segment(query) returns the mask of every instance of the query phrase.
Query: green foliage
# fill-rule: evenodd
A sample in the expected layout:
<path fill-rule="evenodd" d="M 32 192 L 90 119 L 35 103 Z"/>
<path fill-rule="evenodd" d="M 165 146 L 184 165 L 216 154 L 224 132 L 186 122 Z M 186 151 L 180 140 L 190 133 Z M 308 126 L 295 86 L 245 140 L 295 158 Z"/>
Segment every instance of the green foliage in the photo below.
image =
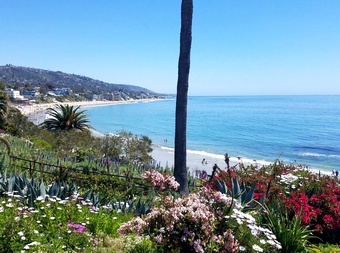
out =
<path fill-rule="evenodd" d="M 120 157 L 122 153 L 124 143 L 121 135 L 106 134 L 103 138 L 99 138 L 97 141 L 97 147 L 98 151 L 104 155 L 106 157 Z"/>
<path fill-rule="evenodd" d="M 141 241 L 131 247 L 129 247 L 124 251 L 127 253 L 160 253 L 164 252 L 164 247 L 158 244 L 157 244 L 149 239 L 142 237 Z"/>
<path fill-rule="evenodd" d="M 6 88 L 6 84 L 5 83 L 0 81 L 0 90 L 4 90 Z"/>
<path fill-rule="evenodd" d="M 28 208 L 12 197 L 10 198 L 1 198 L 0 201 L 0 237 L 0 252 L 2 253 L 27 251 L 28 252 L 106 252 L 107 246 L 104 242 L 103 233 L 108 238 L 113 238 L 118 236 L 117 229 L 122 223 L 131 219 L 133 215 L 129 214 L 119 213 L 115 211 L 107 211 L 102 208 L 94 211 L 84 203 L 76 199 L 65 201 L 61 201 L 55 198 L 48 199 L 51 201 L 39 202 L 37 200 L 35 208 Z"/>
<path fill-rule="evenodd" d="M 328 244 L 320 244 L 316 245 L 312 245 L 308 247 L 308 253 L 340 253 L 340 247 L 338 245 Z"/>
<path fill-rule="evenodd" d="M 19 110 L 13 107 L 9 107 L 8 109 L 6 125 L 4 127 L 5 132 L 15 136 L 23 137 L 32 136 L 38 136 L 42 139 L 46 139 L 49 135 L 46 130 L 44 131 L 40 128 L 35 125 L 31 121 L 30 122 L 26 116 L 23 116 Z"/>
<path fill-rule="evenodd" d="M 10 155 L 11 151 L 11 146 L 9 141 L 5 138 L 1 136 L 0 137 L 0 143 L 4 143 L 7 149 L 7 154 Z"/>
<path fill-rule="evenodd" d="M 149 154 L 152 150 L 152 141 L 146 136 L 142 136 L 139 138 L 138 136 L 134 136 L 131 132 L 126 132 L 122 131 L 119 135 L 122 140 L 124 144 L 123 149 L 123 154 L 130 163 L 139 162 L 143 163 L 152 161 L 151 160 L 151 156 Z"/>
<path fill-rule="evenodd" d="M 0 94 L 0 128 L 3 128 L 5 125 L 7 120 L 7 116 L 8 106 L 9 98 L 7 93 L 1 91 Z"/>
<path fill-rule="evenodd" d="M 265 207 L 263 217 L 265 222 L 281 244 L 282 248 L 282 253 L 299 253 L 308 252 L 307 247 L 310 239 L 317 238 L 314 236 L 312 236 L 312 230 L 310 230 L 308 226 L 303 226 L 301 220 L 301 216 L 295 216 L 290 219 L 287 213 L 278 207 L 274 208 L 274 207 L 269 208 Z"/>
<path fill-rule="evenodd" d="M 90 148 L 77 148 L 75 152 L 74 153 L 75 156 L 77 160 L 77 162 L 83 162 L 88 159 L 89 156 L 92 155 L 94 156 L 96 153 L 95 151 Z"/>
<path fill-rule="evenodd" d="M 61 131 L 75 129 L 83 131 L 90 128 L 89 121 L 84 111 L 78 111 L 80 107 L 79 106 L 75 108 L 73 106 L 65 105 L 58 105 L 56 109 L 52 108 L 48 108 L 47 111 L 51 118 L 47 118 L 41 125 L 41 127 L 50 131 Z"/>
<path fill-rule="evenodd" d="M 46 141 L 35 137 L 30 137 L 29 140 L 34 144 L 35 148 L 45 150 L 51 151 L 52 149 L 52 145 Z"/>

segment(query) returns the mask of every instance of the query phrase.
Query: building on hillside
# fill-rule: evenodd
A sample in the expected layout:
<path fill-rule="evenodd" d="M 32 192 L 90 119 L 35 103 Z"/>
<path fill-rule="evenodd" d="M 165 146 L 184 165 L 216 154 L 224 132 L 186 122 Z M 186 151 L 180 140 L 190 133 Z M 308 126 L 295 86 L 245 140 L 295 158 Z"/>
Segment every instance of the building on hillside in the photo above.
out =
<path fill-rule="evenodd" d="M 9 88 L 5 88 L 7 89 L 4 89 L 4 92 L 8 93 L 10 98 L 16 100 L 20 100 L 25 98 L 21 95 L 20 96 L 20 91 Z"/>
<path fill-rule="evenodd" d="M 31 91 L 24 91 L 23 93 L 23 97 L 29 99 L 36 99 L 40 94 L 40 92 L 33 90 Z"/>
<path fill-rule="evenodd" d="M 59 95 L 70 95 L 72 94 L 72 90 L 68 88 L 57 88 L 53 90 L 53 93 L 58 96 Z"/>
<path fill-rule="evenodd" d="M 104 100 L 104 99 L 103 95 L 99 94 L 93 94 L 92 99 L 92 100 L 96 101 L 100 101 Z"/>
<path fill-rule="evenodd" d="M 108 93 L 104 95 L 104 98 L 105 100 L 114 101 L 115 96 L 114 95 L 113 93 Z"/>

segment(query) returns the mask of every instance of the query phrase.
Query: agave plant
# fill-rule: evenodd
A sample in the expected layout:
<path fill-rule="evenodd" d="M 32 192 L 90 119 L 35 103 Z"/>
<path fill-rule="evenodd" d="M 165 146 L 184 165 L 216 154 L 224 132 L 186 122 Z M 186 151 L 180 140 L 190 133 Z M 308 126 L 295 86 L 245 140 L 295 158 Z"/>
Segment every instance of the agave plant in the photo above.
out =
<path fill-rule="evenodd" d="M 250 189 L 247 190 L 247 189 L 243 180 L 242 180 L 240 185 L 238 181 L 235 177 L 234 177 L 231 181 L 231 189 L 229 189 L 225 182 L 222 180 L 216 179 L 217 187 L 220 192 L 224 194 L 227 194 L 231 196 L 235 199 L 243 206 L 245 206 L 245 209 L 250 208 L 255 206 L 252 204 L 254 199 L 253 198 L 255 190 L 256 184 L 253 184 Z"/>

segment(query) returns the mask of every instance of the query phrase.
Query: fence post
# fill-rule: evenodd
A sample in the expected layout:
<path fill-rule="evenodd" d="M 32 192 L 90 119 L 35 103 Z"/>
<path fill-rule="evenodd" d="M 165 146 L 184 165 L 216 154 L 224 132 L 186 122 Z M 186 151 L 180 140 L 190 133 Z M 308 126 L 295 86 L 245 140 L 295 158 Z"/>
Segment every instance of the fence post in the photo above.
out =
<path fill-rule="evenodd" d="M 44 167 L 42 162 L 38 163 L 40 164 L 39 168 L 40 174 L 40 178 L 43 179 L 43 176 L 44 172 L 43 167 Z"/>
<path fill-rule="evenodd" d="M 32 161 L 30 161 L 29 164 L 29 173 L 31 179 L 32 177 Z"/>

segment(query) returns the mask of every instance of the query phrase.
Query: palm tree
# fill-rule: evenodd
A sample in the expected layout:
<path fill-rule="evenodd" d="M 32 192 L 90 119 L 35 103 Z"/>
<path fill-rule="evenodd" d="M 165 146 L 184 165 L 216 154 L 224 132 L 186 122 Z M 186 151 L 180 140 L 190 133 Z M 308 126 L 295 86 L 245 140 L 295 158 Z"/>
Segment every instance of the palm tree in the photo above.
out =
<path fill-rule="evenodd" d="M 49 108 L 48 107 L 47 112 L 50 117 L 45 120 L 44 122 L 40 124 L 41 127 L 50 131 L 68 130 L 75 129 L 83 131 L 83 130 L 91 128 L 88 124 L 89 121 L 86 114 L 83 113 L 86 111 L 77 111 L 81 107 L 79 106 L 75 108 L 73 106 L 65 105 L 57 105 L 57 109 Z"/>
<path fill-rule="evenodd" d="M 175 135 L 175 154 L 174 161 L 175 165 L 174 170 L 174 175 L 176 180 L 180 185 L 179 191 L 182 195 L 186 195 L 189 193 L 186 162 L 186 140 L 187 118 L 187 107 L 188 85 L 190 65 L 190 56 L 192 36 L 192 24 L 193 4 L 193 0 L 182 0 L 181 11 L 181 21 L 180 44 L 180 52 L 178 66 L 177 96 L 176 99 L 176 112 Z"/>

